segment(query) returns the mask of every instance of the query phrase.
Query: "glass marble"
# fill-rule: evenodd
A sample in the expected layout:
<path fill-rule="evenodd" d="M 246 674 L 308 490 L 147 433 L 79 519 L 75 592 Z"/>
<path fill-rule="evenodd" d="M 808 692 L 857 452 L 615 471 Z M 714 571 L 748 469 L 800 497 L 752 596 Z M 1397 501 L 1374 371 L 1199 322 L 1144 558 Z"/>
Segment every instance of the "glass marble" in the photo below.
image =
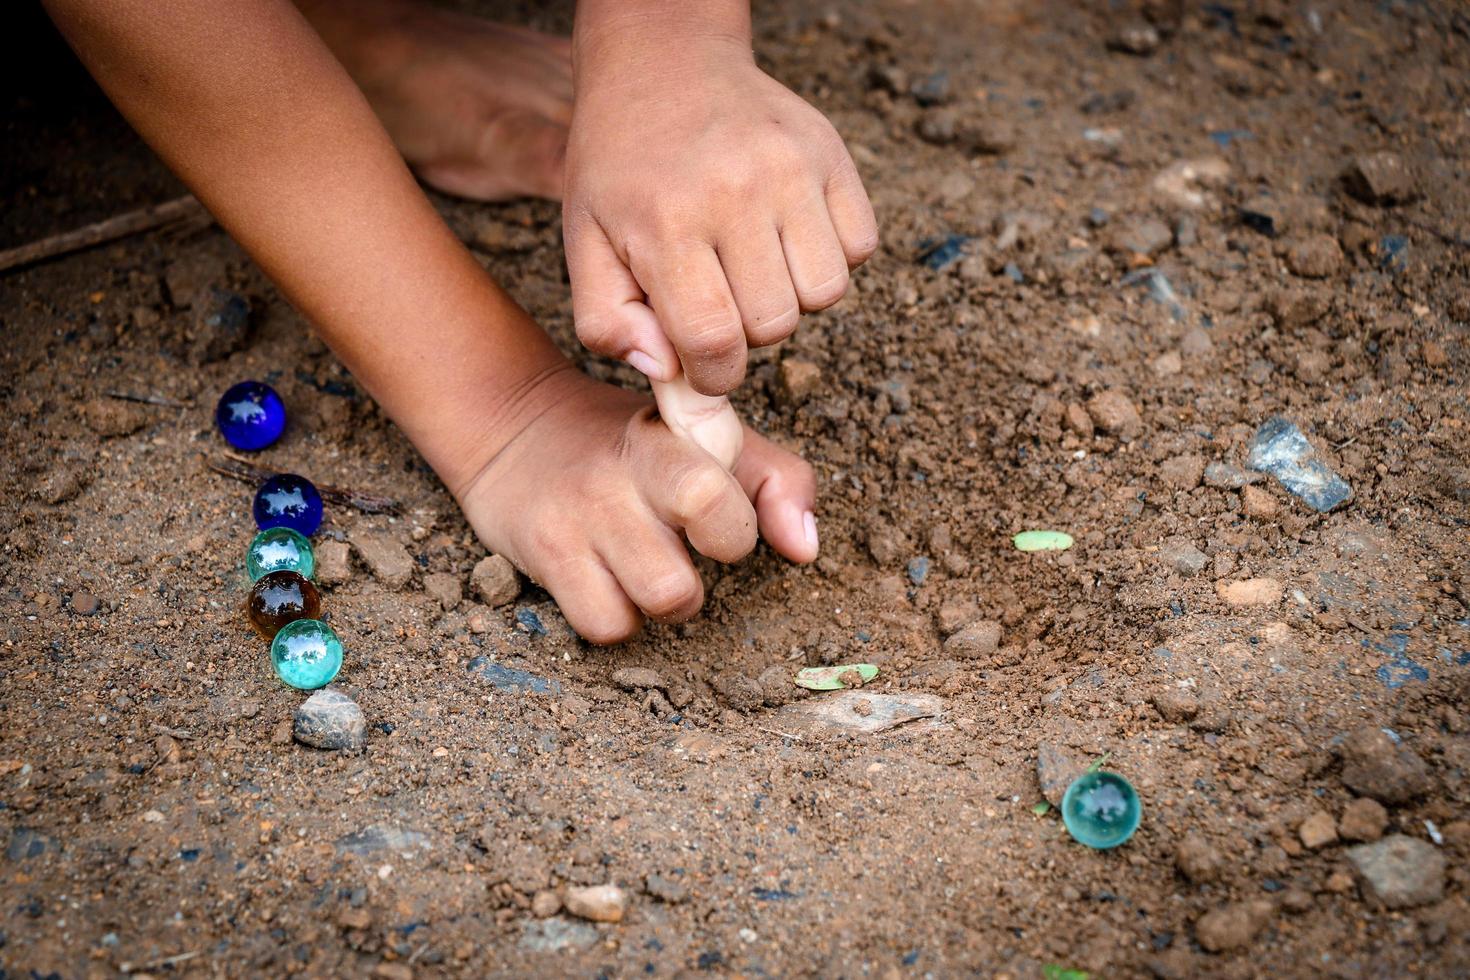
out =
<path fill-rule="evenodd" d="M 261 636 L 270 641 L 287 624 L 297 620 L 318 618 L 321 612 L 320 596 L 314 585 L 297 572 L 283 570 L 267 573 L 254 583 L 247 601 L 247 615 L 252 625 Z"/>
<path fill-rule="evenodd" d="M 1063 822 L 1074 839 L 1093 849 L 1108 849 L 1125 843 L 1138 827 L 1141 815 L 1141 806 L 1136 792 L 1126 779 L 1112 772 L 1095 771 L 1086 773 L 1073 782 L 1066 791 L 1061 806 Z"/>
<path fill-rule="evenodd" d="M 323 515 L 322 497 L 309 480 L 295 474 L 278 474 L 265 481 L 258 490 L 253 505 L 253 515 L 258 527 L 263 530 L 274 527 L 287 527 L 309 538 L 319 528 Z"/>
<path fill-rule="evenodd" d="M 236 448 L 247 451 L 256 451 L 271 445 L 281 436 L 286 424 L 286 412 L 281 399 L 271 387 L 258 381 L 244 381 L 229 388 L 220 398 L 215 413 L 216 424 L 224 438 Z"/>
<path fill-rule="evenodd" d="M 310 543 L 303 535 L 288 527 L 272 527 L 258 533 L 247 548 L 246 567 L 252 582 L 271 572 L 283 570 L 296 572 L 305 578 L 311 578 L 314 572 L 314 554 Z"/>
<path fill-rule="evenodd" d="M 291 687 L 303 690 L 314 690 L 329 684 L 340 671 L 343 661 L 343 646 L 330 626 L 315 619 L 299 619 L 284 626 L 274 637 L 271 648 L 272 665 L 282 681 Z"/>

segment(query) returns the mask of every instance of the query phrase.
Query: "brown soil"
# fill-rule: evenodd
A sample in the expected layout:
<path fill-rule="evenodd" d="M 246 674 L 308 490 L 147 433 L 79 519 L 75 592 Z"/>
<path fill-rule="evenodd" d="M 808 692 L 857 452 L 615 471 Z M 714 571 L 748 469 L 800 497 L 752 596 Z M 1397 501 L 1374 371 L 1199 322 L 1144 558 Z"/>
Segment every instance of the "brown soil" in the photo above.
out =
<path fill-rule="evenodd" d="M 756 425 L 803 452 L 821 474 L 824 559 L 796 569 L 763 551 L 736 568 L 705 567 L 710 603 L 700 619 L 609 651 L 578 643 L 542 592 L 494 610 L 468 594 L 469 572 L 484 554 L 435 477 L 243 255 L 215 228 L 159 232 L 4 278 L 0 715 L 0 960 L 8 976 L 457 975 L 1040 976 L 1051 963 L 1107 976 L 1449 976 L 1470 970 L 1470 717 L 1470 460 L 1467 455 L 1470 23 L 1457 3 L 1270 2 L 1109 11 L 1013 2 L 865 7 L 764 4 L 758 48 L 769 69 L 833 116 L 866 176 L 886 237 L 847 300 L 759 363 L 738 401 Z M 400 539 L 419 567 L 400 589 L 357 566 L 323 598 L 350 651 L 341 682 L 368 714 L 367 751 L 347 756 L 292 744 L 289 721 L 302 696 L 278 684 L 241 611 L 251 488 L 205 468 L 225 449 L 210 420 L 218 393 L 246 376 L 271 381 L 293 412 L 288 436 L 256 461 L 403 502 L 397 518 L 331 505 L 319 542 L 380 530 Z M 178 192 L 33 22 L 24 45 L 37 58 L 7 89 L 5 246 Z M 1388 830 L 1430 841 L 1449 864 L 1441 895 L 1387 910 L 1327 831 L 1354 798 L 1338 745 L 1362 728 L 1390 728 L 1411 756 L 1386 758 Z M 482 207 L 440 199 L 445 216 L 569 351 L 575 351 L 554 205 Z M 1135 839 L 1114 852 L 1087 851 L 1037 806 L 1040 752 L 1062 768 L 1103 755 L 1140 790 L 1145 816 Z M 802 665 L 862 660 L 883 669 L 867 693 L 938 697 L 941 715 L 865 735 L 802 728 L 781 702 L 815 704 L 787 680 Z M 1292 418 L 1355 491 L 1350 504 L 1321 516 L 1266 478 L 1242 490 L 1200 481 L 1203 463 L 1241 464 L 1255 428 L 1276 413 Z M 229 287 L 252 300 L 255 334 L 222 361 L 186 308 L 192 284 Z M 622 923 L 593 925 L 551 911 L 566 888 L 610 882 L 630 894 Z M 1214 156 L 1229 166 L 1192 210 L 1153 184 L 1171 164 Z M 552 695 L 497 688 L 466 665 L 480 656 L 559 682 Z M 1343 183 L 1354 158 L 1386 151 L 1409 167 L 1403 187 Z M 1077 546 L 1063 554 L 1019 554 L 1009 536 L 1035 526 L 1071 531 Z M 1179 314 L 1121 279 L 1151 262 L 1173 284 Z M 937 272 L 917 260 L 924 239 L 971 235 L 964 256 Z M 658 671 L 668 698 L 615 689 L 612 672 L 633 665 Z M 1255 577 L 1279 582 L 1260 605 L 1231 606 L 1220 588 Z M 947 105 L 921 107 L 906 82 L 948 71 Z M 997 621 L 949 644 L 939 627 Z M 516 609 L 538 613 L 548 636 L 517 627 Z M 116 400 L 108 392 L 155 396 L 179 407 Z M 872 697 L 853 716 L 884 717 Z"/>

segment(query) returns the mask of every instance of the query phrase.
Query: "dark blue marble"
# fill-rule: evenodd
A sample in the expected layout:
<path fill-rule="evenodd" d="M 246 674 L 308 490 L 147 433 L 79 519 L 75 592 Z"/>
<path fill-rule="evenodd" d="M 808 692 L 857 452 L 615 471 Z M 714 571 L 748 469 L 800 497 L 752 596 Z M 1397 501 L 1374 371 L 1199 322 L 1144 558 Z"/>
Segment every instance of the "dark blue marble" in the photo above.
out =
<path fill-rule="evenodd" d="M 320 526 L 323 516 L 322 498 L 312 483 L 303 477 L 292 474 L 278 474 L 265 481 L 258 490 L 253 505 L 254 519 L 261 530 L 277 527 L 285 527 L 309 538 Z"/>
<path fill-rule="evenodd" d="M 229 388 L 219 400 L 215 415 L 216 423 L 222 435 L 234 447 L 247 451 L 257 451 L 271 445 L 281 436 L 286 424 L 286 413 L 283 403 L 275 391 L 266 384 L 255 381 L 244 381 Z"/>

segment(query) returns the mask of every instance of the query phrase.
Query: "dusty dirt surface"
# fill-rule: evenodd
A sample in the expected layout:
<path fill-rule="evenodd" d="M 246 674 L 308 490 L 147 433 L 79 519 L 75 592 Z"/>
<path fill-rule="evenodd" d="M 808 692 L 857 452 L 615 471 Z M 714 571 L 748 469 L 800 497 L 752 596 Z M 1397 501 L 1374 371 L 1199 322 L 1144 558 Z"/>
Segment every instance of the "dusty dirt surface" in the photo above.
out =
<path fill-rule="evenodd" d="M 701 618 L 614 649 L 588 648 L 532 585 L 501 607 L 504 583 L 469 584 L 484 551 L 411 447 L 218 228 L 173 228 L 3 277 L 3 492 L 0 496 L 0 958 L 6 976 L 447 975 L 1048 976 L 1065 967 L 1103 976 L 1450 976 L 1470 971 L 1470 455 L 1470 283 L 1470 21 L 1457 3 L 1312 1 L 1136 7 L 1039 4 L 766 5 L 758 19 L 762 63 L 833 117 L 866 177 L 886 238 L 846 301 L 758 362 L 738 402 L 758 427 L 806 454 L 821 475 L 822 560 L 796 569 L 763 550 L 736 568 L 704 566 L 710 601 Z M 210 419 L 219 392 L 247 376 L 275 384 L 292 414 L 287 436 L 255 462 L 400 501 L 396 515 L 331 504 L 320 534 L 325 605 L 349 652 L 339 685 L 367 714 L 362 752 L 321 751 L 292 741 L 291 717 L 305 697 L 280 685 L 241 613 L 252 487 L 206 468 L 226 450 Z M 4 246 L 177 194 L 178 189 L 31 22 L 32 65 L 7 90 Z M 575 352 L 555 205 L 480 206 L 438 198 L 448 221 L 568 350 Z M 1132 841 L 1109 853 L 1084 849 L 1040 803 L 1103 754 L 1141 793 L 1144 821 Z M 1324 515 L 1245 463 L 1255 430 L 1278 414 L 1296 424 L 1353 497 Z M 800 666 L 856 661 L 883 671 L 860 695 L 804 695 L 790 680 Z M 207 316 L 216 287 L 250 302 L 251 331 L 221 336 Z M 1009 538 L 1033 527 L 1070 531 L 1071 551 L 1021 554 Z M 622 921 L 604 922 L 606 898 L 577 888 L 621 887 Z M 627 369 L 593 361 L 590 372 L 635 384 Z"/>

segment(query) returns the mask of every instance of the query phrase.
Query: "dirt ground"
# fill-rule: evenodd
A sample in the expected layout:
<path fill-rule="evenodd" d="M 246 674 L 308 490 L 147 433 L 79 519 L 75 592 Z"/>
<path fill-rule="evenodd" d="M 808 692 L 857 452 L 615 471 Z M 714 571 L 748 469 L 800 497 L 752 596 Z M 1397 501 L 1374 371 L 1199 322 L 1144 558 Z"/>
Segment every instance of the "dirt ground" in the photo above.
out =
<path fill-rule="evenodd" d="M 703 564 L 710 600 L 703 616 L 611 650 L 581 644 L 535 587 L 494 608 L 469 584 L 483 551 L 425 464 L 241 252 L 214 226 L 175 227 L 0 277 L 3 467 L 0 471 L 0 973 L 7 977 L 178 976 L 1058 976 L 1453 976 L 1470 970 L 1470 408 L 1470 158 L 1470 19 L 1456 2 L 1263 2 L 1130 6 L 1002 3 L 764 4 L 757 17 L 762 64 L 830 115 L 851 146 L 884 226 L 884 244 L 841 305 L 759 360 L 737 401 L 756 426 L 804 453 L 820 473 L 823 559 L 796 569 L 764 550 L 735 568 Z M 292 414 L 287 436 L 255 462 L 401 502 L 395 515 L 332 504 L 316 542 L 358 542 L 323 601 L 349 652 L 339 684 L 367 713 L 364 752 L 322 752 L 290 740 L 300 694 L 280 685 L 242 615 L 252 487 L 207 468 L 227 450 L 210 421 L 218 394 L 244 377 L 276 385 Z M 13 13 L 5 120 L 2 248 L 182 193 L 57 47 L 36 13 Z M 554 204 L 483 206 L 436 197 L 448 221 L 569 352 L 576 353 Z M 1099 853 L 1073 842 L 1043 797 L 1101 756 L 1139 789 L 1144 822 L 1129 844 Z M 1256 429 L 1277 414 L 1297 424 L 1353 497 L 1324 515 L 1245 463 Z M 801 665 L 859 661 L 882 668 L 860 706 L 790 684 Z M 623 921 L 595 924 L 557 909 L 571 889 L 608 882 L 626 890 Z M 882 717 L 885 694 L 938 712 L 876 733 L 813 723 L 805 710 L 835 703 L 836 725 Z M 251 331 L 223 337 L 207 320 L 216 287 L 249 301 Z M 1032 527 L 1070 531 L 1071 551 L 1021 554 L 1009 537 Z M 590 361 L 590 372 L 635 384 L 626 368 Z M 523 20 L 564 29 L 564 11 Z"/>

